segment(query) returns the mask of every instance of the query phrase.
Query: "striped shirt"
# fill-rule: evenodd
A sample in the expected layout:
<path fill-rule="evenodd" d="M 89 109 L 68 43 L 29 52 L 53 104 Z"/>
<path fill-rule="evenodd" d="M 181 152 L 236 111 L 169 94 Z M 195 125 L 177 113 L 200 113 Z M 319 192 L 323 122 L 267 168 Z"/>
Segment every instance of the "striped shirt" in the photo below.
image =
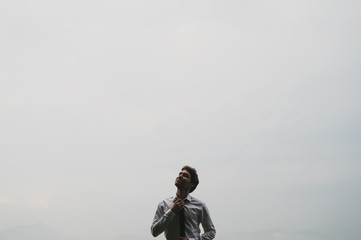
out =
<path fill-rule="evenodd" d="M 206 207 L 205 203 L 190 195 L 185 199 L 185 205 L 184 203 L 186 237 L 190 240 L 210 240 L 214 238 L 216 233 L 215 228 L 211 219 L 208 208 Z M 159 204 L 156 212 L 154 218 L 151 228 L 152 235 L 155 237 L 164 232 L 165 236 L 167 240 L 178 240 L 179 236 L 179 218 L 177 214 L 170 210 L 177 198 L 175 197 L 171 197 L 164 200 Z M 199 227 L 201 223 L 204 232 L 202 235 Z"/>

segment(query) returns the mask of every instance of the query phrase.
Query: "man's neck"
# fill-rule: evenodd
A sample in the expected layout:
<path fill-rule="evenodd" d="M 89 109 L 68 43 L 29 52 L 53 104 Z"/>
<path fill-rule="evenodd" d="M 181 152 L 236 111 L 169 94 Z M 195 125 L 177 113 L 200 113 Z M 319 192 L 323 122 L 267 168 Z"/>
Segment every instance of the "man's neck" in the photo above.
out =
<path fill-rule="evenodd" d="M 186 199 L 189 193 L 189 190 L 179 189 L 177 189 L 176 197 L 177 195 L 177 197 L 182 199 Z"/>

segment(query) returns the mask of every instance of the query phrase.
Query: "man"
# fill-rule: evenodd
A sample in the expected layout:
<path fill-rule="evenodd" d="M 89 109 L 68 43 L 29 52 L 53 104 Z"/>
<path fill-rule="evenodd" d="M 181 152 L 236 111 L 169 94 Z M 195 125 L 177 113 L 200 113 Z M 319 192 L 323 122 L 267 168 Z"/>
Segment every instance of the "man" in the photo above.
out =
<path fill-rule="evenodd" d="M 195 190 L 199 182 L 197 172 L 195 169 L 189 166 L 184 166 L 175 181 L 175 185 L 177 188 L 176 197 L 171 197 L 166 199 L 159 204 L 156 212 L 154 218 L 151 228 L 152 235 L 156 237 L 163 232 L 167 240 L 210 240 L 214 238 L 216 232 L 206 205 L 201 201 L 188 194 Z M 201 224 L 205 233 L 201 234 L 199 226 Z"/>

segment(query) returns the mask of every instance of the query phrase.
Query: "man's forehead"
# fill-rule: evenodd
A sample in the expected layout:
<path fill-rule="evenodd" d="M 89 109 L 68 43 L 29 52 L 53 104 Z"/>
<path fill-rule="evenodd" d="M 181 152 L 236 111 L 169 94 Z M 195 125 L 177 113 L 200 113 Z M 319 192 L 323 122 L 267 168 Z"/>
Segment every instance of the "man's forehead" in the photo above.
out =
<path fill-rule="evenodd" d="M 180 172 L 182 172 L 188 174 L 190 176 L 191 176 L 190 172 L 187 170 L 185 169 Z"/>

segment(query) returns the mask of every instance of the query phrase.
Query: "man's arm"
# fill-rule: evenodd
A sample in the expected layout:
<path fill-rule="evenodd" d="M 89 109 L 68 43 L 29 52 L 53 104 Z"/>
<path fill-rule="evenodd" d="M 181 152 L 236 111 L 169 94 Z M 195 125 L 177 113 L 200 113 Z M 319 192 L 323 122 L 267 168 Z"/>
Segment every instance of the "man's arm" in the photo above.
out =
<path fill-rule="evenodd" d="M 175 215 L 176 214 L 169 209 L 166 212 L 163 203 L 160 203 L 155 214 L 151 228 L 152 235 L 155 237 L 156 237 L 162 233 L 163 232 L 164 232 L 167 227 L 173 219 Z"/>
<path fill-rule="evenodd" d="M 151 231 L 153 236 L 155 237 L 164 232 L 176 215 L 183 207 L 184 209 L 184 201 L 181 199 L 177 199 L 169 210 L 165 211 L 165 206 L 163 202 L 159 204 L 151 227 Z"/>
<path fill-rule="evenodd" d="M 216 232 L 216 231 L 210 216 L 209 211 L 205 204 L 203 204 L 202 218 L 202 222 L 201 222 L 204 232 L 201 236 L 200 240 L 211 240 L 215 238 Z"/>

